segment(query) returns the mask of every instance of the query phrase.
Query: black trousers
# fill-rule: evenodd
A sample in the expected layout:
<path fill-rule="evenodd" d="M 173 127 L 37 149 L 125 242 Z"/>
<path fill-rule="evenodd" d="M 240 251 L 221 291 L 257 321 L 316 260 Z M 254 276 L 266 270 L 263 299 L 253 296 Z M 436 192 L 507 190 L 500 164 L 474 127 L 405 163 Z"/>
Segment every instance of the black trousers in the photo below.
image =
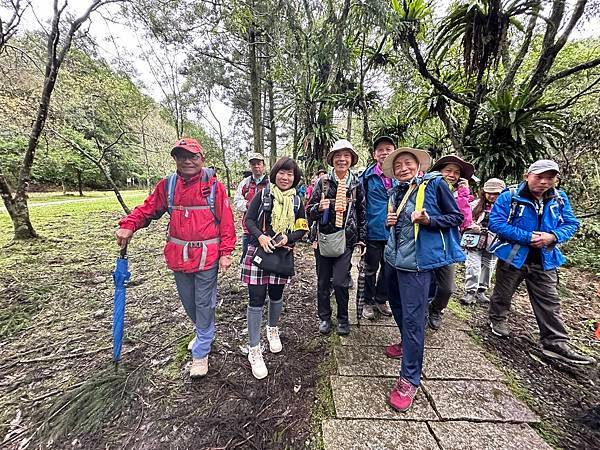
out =
<path fill-rule="evenodd" d="M 434 296 L 430 306 L 430 310 L 439 313 L 447 307 L 451 296 L 456 289 L 455 278 L 455 264 L 451 264 L 446 266 L 441 267 L 434 270 L 435 285 L 436 285 Z"/>
<path fill-rule="evenodd" d="M 266 299 L 267 291 L 270 299 L 274 300 L 280 300 L 282 297 L 284 289 L 286 285 L 284 284 L 266 284 L 264 285 L 248 285 L 249 297 L 249 305 L 253 307 L 263 307 L 265 303 Z"/>
<path fill-rule="evenodd" d="M 510 309 L 512 297 L 520 284 L 525 281 L 531 304 L 540 332 L 540 340 L 543 345 L 568 341 L 568 333 L 560 316 L 560 300 L 557 289 L 558 278 L 556 269 L 544 271 L 542 266 L 535 264 L 525 264 L 521 269 L 517 269 L 501 260 L 497 263 L 496 281 L 489 305 L 489 317 L 492 322 L 499 322 L 506 321 Z"/>
<path fill-rule="evenodd" d="M 349 275 L 351 266 L 352 248 L 346 248 L 345 252 L 340 256 L 335 258 L 325 257 L 316 252 L 319 270 L 317 274 L 318 280 L 318 290 L 317 294 L 318 304 L 318 315 L 321 320 L 330 320 L 332 313 L 330 298 L 330 291 L 332 282 L 337 304 L 337 315 L 338 323 L 348 323 L 349 279 Z"/>
<path fill-rule="evenodd" d="M 385 287 L 384 270 L 385 265 L 384 256 L 384 252 L 386 241 L 366 241 L 365 264 L 365 303 L 372 305 L 376 303 L 383 304 L 388 300 Z"/>

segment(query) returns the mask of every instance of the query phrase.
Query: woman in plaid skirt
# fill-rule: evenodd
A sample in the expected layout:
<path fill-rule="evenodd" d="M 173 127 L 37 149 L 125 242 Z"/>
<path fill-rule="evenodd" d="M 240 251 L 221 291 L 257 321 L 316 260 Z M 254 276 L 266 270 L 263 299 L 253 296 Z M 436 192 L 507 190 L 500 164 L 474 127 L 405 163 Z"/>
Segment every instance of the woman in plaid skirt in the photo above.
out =
<path fill-rule="evenodd" d="M 245 219 L 246 226 L 250 233 L 249 247 L 241 267 L 241 280 L 248 285 L 249 303 L 247 310 L 248 338 L 248 358 L 252 368 L 252 373 L 258 380 L 267 376 L 268 371 L 263 359 L 260 338 L 263 309 L 268 292 L 269 300 L 267 335 L 270 352 L 275 353 L 281 352 L 282 348 L 277 324 L 283 307 L 282 298 L 284 287 L 290 281 L 290 277 L 267 272 L 252 263 L 259 246 L 267 253 L 272 253 L 276 247 L 287 247 L 292 251 L 295 242 L 301 239 L 308 229 L 304 208 L 295 188 L 300 180 L 301 173 L 297 164 L 292 158 L 282 157 L 274 165 L 269 175 L 271 186 L 260 195 L 256 195 L 249 204 Z"/>

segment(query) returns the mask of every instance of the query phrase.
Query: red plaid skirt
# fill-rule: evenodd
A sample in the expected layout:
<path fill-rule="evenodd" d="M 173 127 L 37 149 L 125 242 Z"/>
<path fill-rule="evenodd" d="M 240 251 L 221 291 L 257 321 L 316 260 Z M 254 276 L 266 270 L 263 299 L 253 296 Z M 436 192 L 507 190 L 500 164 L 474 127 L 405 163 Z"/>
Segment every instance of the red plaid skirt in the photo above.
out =
<path fill-rule="evenodd" d="M 292 277 L 286 277 L 264 271 L 252 263 L 252 259 L 256 253 L 257 247 L 249 246 L 245 257 L 241 266 L 241 281 L 246 284 L 253 285 L 280 284 L 288 284 Z"/>

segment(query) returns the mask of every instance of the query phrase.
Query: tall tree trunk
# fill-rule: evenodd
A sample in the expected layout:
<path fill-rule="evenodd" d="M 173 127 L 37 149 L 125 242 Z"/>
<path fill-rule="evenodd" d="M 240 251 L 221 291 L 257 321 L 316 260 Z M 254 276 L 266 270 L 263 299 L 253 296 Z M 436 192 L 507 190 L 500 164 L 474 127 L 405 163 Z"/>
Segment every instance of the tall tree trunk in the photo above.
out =
<path fill-rule="evenodd" d="M 82 197 L 84 196 L 83 191 L 82 172 L 80 169 L 76 169 L 77 175 L 78 188 L 79 196 Z"/>
<path fill-rule="evenodd" d="M 32 226 L 27 205 L 27 192 L 31 178 L 31 172 L 38 143 L 44 128 L 48 114 L 50 102 L 60 68 L 71 46 L 73 38 L 83 23 L 87 21 L 91 13 L 104 4 L 105 0 L 94 0 L 81 16 L 71 21 L 62 40 L 61 36 L 64 24 L 61 24 L 61 17 L 65 10 L 66 3 L 60 8 L 57 0 L 53 1 L 53 16 L 46 43 L 46 53 L 47 59 L 45 69 L 43 86 L 36 115 L 29 137 L 28 143 L 19 173 L 14 197 L 5 177 L 0 174 L 0 190 L 5 205 L 13 222 L 15 239 L 29 239 L 36 238 L 37 234 Z"/>
<path fill-rule="evenodd" d="M 272 168 L 277 159 L 277 145 L 276 122 L 275 114 L 274 93 L 274 83 L 272 77 L 270 59 L 270 55 L 266 60 L 266 67 L 268 75 L 267 85 L 269 108 L 270 134 L 270 165 Z"/>
<path fill-rule="evenodd" d="M 146 186 L 150 195 L 151 191 L 152 193 L 152 189 L 150 179 L 150 167 L 147 147 L 146 140 L 145 129 L 145 125 L 144 120 L 146 119 L 147 115 L 141 121 L 142 142 L 142 146 L 144 154 L 146 173 Z"/>
<path fill-rule="evenodd" d="M 296 111 L 294 114 L 293 136 L 293 145 L 292 149 L 293 159 L 297 161 L 298 155 L 298 151 L 299 147 L 298 138 L 299 138 L 298 134 L 298 117 Z"/>
<path fill-rule="evenodd" d="M 352 122 L 353 118 L 352 109 L 351 107 L 348 109 L 347 118 L 346 137 L 348 141 L 351 141 L 352 135 Z"/>
<path fill-rule="evenodd" d="M 251 111 L 253 130 L 253 151 L 263 154 L 262 137 L 261 98 L 261 91 L 257 53 L 257 49 L 256 34 L 254 24 L 250 25 L 248 32 L 249 58 L 250 76 Z"/>

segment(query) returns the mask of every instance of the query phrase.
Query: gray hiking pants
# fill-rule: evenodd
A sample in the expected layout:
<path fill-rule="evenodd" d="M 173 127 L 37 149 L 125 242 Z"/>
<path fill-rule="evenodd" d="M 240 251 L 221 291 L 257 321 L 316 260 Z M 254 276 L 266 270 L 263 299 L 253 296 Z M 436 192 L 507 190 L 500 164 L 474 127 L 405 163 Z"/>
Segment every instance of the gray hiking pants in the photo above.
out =
<path fill-rule="evenodd" d="M 211 346 L 215 333 L 215 316 L 217 289 L 218 262 L 213 267 L 207 270 L 192 273 L 174 272 L 174 275 L 180 299 L 185 310 L 191 321 L 195 324 L 196 334 L 196 341 L 193 346 L 192 353 L 193 358 L 203 358 L 210 352 Z"/>
<path fill-rule="evenodd" d="M 471 250 L 469 249 L 465 251 L 466 255 L 465 270 L 465 279 L 464 288 L 467 293 L 474 293 L 480 290 L 486 291 L 490 287 L 490 282 L 496 263 L 497 258 L 493 254 L 488 252 L 485 250 Z"/>
<path fill-rule="evenodd" d="M 568 334 L 560 316 L 560 300 L 557 289 L 558 276 L 556 269 L 544 271 L 541 265 L 533 264 L 525 264 L 521 269 L 517 269 L 501 260 L 497 264 L 495 286 L 490 300 L 489 311 L 489 317 L 492 322 L 499 322 L 506 321 L 510 308 L 513 295 L 523 280 L 525 281 L 530 300 L 539 329 L 541 345 L 568 341 Z"/>

